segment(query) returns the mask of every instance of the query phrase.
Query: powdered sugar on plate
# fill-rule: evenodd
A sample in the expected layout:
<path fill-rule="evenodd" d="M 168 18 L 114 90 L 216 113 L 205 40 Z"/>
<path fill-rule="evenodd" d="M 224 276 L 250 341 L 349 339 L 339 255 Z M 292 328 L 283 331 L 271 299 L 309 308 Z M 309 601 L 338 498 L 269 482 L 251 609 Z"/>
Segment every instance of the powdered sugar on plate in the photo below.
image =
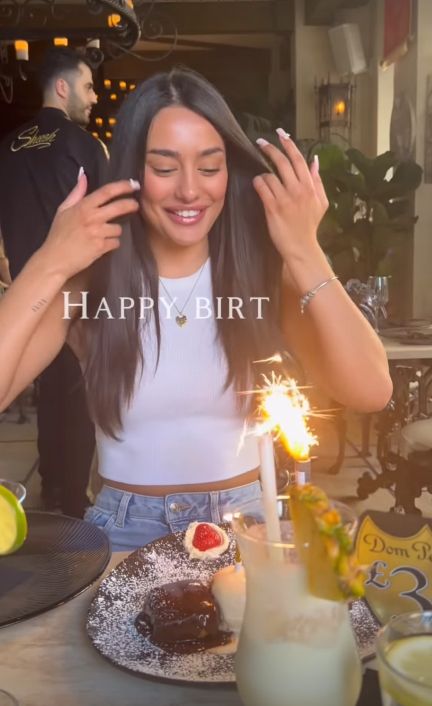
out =
<path fill-rule="evenodd" d="M 222 567 L 234 563 L 235 543 L 229 532 L 230 544 L 225 554 L 215 560 L 203 562 L 190 559 L 183 546 L 184 531 L 155 541 L 131 554 L 103 580 L 90 607 L 87 623 L 87 631 L 95 647 L 106 657 L 117 665 L 136 673 L 175 681 L 225 683 L 235 682 L 233 663 L 233 655 L 221 655 L 204 652 L 187 655 L 169 654 L 152 643 L 138 632 L 134 624 L 137 615 L 142 609 L 145 597 L 155 587 L 182 579 L 197 579 L 210 583 L 213 574 Z"/>
<path fill-rule="evenodd" d="M 134 623 L 143 606 L 145 596 L 157 586 L 183 579 L 196 579 L 210 583 L 213 574 L 219 569 L 234 563 L 235 555 L 235 543 L 231 530 L 228 530 L 229 546 L 226 552 L 215 560 L 203 562 L 190 559 L 183 546 L 184 532 L 179 532 L 155 541 L 134 552 L 116 567 L 102 582 L 90 607 L 86 627 L 90 638 L 98 651 L 116 665 L 137 674 L 173 681 L 205 683 L 235 683 L 234 668 L 234 658 L 232 654 L 223 655 L 205 652 L 186 655 L 170 654 L 153 644 L 137 631 Z M 364 602 L 357 601 L 351 605 L 351 617 L 358 642 L 360 655 L 364 660 L 373 655 L 373 645 L 378 625 Z"/>

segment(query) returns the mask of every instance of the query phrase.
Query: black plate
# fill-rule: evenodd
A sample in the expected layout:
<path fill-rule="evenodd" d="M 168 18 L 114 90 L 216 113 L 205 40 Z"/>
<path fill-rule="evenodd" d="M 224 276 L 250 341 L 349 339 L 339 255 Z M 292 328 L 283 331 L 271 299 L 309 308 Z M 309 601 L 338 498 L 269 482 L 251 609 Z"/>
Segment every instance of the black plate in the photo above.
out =
<path fill-rule="evenodd" d="M 27 517 L 29 528 L 28 537 L 21 549 L 11 555 L 0 557 L 0 627 L 32 617 L 63 603 L 82 591 L 101 575 L 108 563 L 111 553 L 109 540 L 105 534 L 95 526 L 81 520 L 60 515 L 31 511 L 27 511 Z"/>
<path fill-rule="evenodd" d="M 217 559 L 209 561 L 191 560 L 183 547 L 184 532 L 178 532 L 159 539 L 134 552 L 124 560 L 102 581 L 90 607 L 87 622 L 87 631 L 96 649 L 113 664 L 139 676 L 156 678 L 164 681 L 208 684 L 235 682 L 234 667 L 234 655 L 223 655 L 206 652 L 189 655 L 170 655 L 162 649 L 153 645 L 148 639 L 139 634 L 134 625 L 135 618 L 142 608 L 145 596 L 156 586 L 183 579 L 198 579 L 210 583 L 212 575 L 220 568 L 234 563 L 235 543 L 231 530 L 228 530 L 230 545 L 226 552 Z M 350 615 L 361 658 L 365 661 L 374 656 L 375 640 L 379 625 L 364 601 L 354 601 L 350 607 Z"/>

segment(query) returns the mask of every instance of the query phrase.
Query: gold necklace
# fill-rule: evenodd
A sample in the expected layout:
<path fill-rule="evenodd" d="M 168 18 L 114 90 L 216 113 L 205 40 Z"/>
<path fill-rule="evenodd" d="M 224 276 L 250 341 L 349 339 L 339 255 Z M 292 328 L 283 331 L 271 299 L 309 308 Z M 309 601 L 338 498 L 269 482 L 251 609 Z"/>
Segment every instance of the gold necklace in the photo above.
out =
<path fill-rule="evenodd" d="M 181 328 L 187 324 L 188 319 L 184 311 L 199 281 L 204 268 L 206 264 L 206 260 L 200 269 L 198 274 L 188 295 L 181 309 L 178 308 L 174 300 L 161 278 L 159 276 L 159 281 L 165 292 L 168 296 L 172 304 L 175 308 L 177 312 L 177 316 L 175 318 L 177 325 Z"/>

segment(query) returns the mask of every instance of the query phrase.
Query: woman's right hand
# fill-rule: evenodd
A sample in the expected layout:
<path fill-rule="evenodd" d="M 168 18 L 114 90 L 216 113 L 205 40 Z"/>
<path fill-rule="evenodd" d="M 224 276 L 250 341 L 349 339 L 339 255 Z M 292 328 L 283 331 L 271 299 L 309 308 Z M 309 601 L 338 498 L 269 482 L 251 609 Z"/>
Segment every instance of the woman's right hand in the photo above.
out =
<path fill-rule="evenodd" d="M 101 256 L 119 247 L 122 230 L 122 226 L 112 221 L 138 211 L 139 205 L 136 199 L 130 197 L 139 187 L 137 182 L 126 180 L 106 184 L 89 195 L 85 196 L 87 189 L 87 176 L 82 174 L 75 187 L 58 209 L 47 237 L 44 243 L 38 252 L 38 257 L 43 257 L 46 264 L 64 277 L 65 281 L 88 267 Z"/>

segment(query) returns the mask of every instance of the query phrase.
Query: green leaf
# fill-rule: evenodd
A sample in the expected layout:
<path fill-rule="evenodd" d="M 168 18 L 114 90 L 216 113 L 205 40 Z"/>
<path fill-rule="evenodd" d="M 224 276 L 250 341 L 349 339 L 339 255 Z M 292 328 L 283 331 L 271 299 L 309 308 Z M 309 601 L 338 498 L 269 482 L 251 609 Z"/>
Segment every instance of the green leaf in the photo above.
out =
<path fill-rule="evenodd" d="M 418 188 L 422 180 L 423 170 L 417 163 L 411 160 L 407 160 L 398 164 L 391 180 L 382 184 L 377 190 L 377 195 L 381 198 L 391 199 L 405 196 L 410 192 Z"/>
<path fill-rule="evenodd" d="M 318 155 L 320 166 L 320 173 L 333 170 L 338 167 L 346 168 L 349 164 L 346 156 L 342 149 L 340 149 L 337 145 L 329 144 L 323 144 L 313 151 L 313 153 Z"/>
<path fill-rule="evenodd" d="M 354 195 L 350 192 L 343 192 L 345 193 L 340 193 L 334 204 L 334 214 L 337 221 L 343 229 L 349 228 L 352 225 L 355 211 L 354 204 Z"/>
<path fill-rule="evenodd" d="M 338 185 L 333 176 L 325 172 L 321 172 L 321 179 L 328 199 L 331 205 L 337 198 L 340 192 Z"/>
<path fill-rule="evenodd" d="M 412 233 L 412 229 L 418 219 L 418 217 L 407 214 L 402 214 L 390 220 L 389 225 L 394 233 L 399 232 L 403 232 Z"/>
<path fill-rule="evenodd" d="M 387 225 L 390 221 L 389 216 L 387 209 L 385 205 L 378 201 L 371 201 L 371 209 L 372 219 L 374 226 L 378 226 L 383 224 Z"/>
<path fill-rule="evenodd" d="M 357 242 L 360 242 L 364 240 L 370 240 L 372 236 L 373 231 L 373 227 L 371 223 L 365 219 L 358 219 L 353 225 L 351 229 L 351 233 L 352 237 L 356 239 Z"/>
<path fill-rule="evenodd" d="M 388 151 L 378 156 L 374 159 L 369 159 L 358 150 L 354 149 L 349 149 L 347 154 L 356 168 L 358 169 L 363 176 L 365 184 L 371 198 L 373 198 L 375 192 L 385 181 L 385 177 L 389 169 L 393 167 L 397 164 L 397 160 L 395 156 L 392 152 Z"/>
<path fill-rule="evenodd" d="M 396 166 L 398 162 L 397 158 L 393 152 L 388 151 L 374 158 L 370 178 L 370 185 L 372 191 L 384 181 L 388 171 L 392 168 Z"/>
<path fill-rule="evenodd" d="M 396 155 L 391 151 L 387 151 L 374 158 L 373 163 L 374 170 L 378 173 L 378 171 L 381 175 L 381 178 L 384 179 L 388 170 L 391 168 L 396 167 L 398 163 L 398 159 Z"/>
<path fill-rule="evenodd" d="M 345 172 L 342 176 L 342 174 L 335 179 L 337 183 L 344 186 L 344 190 L 352 192 L 353 195 L 358 197 L 363 200 L 366 200 L 368 196 L 368 191 L 364 176 L 360 173 Z"/>
<path fill-rule="evenodd" d="M 354 166 L 367 178 L 367 177 L 373 166 L 373 160 L 370 159 L 357 149 L 351 148 L 346 151 L 347 156 Z"/>
<path fill-rule="evenodd" d="M 319 235 L 323 248 L 331 257 L 334 264 L 341 268 L 346 275 L 356 270 L 360 279 L 375 272 L 382 262 L 386 262 L 388 253 L 399 250 L 411 234 L 416 218 L 412 213 L 412 192 L 420 185 L 422 178 L 422 168 L 413 161 L 397 162 L 396 156 L 389 151 L 371 159 L 356 149 L 349 149 L 345 154 L 336 145 L 321 145 L 319 149 L 322 179 L 330 205 L 329 209 L 320 226 Z M 392 179 L 386 180 L 388 171 L 394 168 Z"/>

